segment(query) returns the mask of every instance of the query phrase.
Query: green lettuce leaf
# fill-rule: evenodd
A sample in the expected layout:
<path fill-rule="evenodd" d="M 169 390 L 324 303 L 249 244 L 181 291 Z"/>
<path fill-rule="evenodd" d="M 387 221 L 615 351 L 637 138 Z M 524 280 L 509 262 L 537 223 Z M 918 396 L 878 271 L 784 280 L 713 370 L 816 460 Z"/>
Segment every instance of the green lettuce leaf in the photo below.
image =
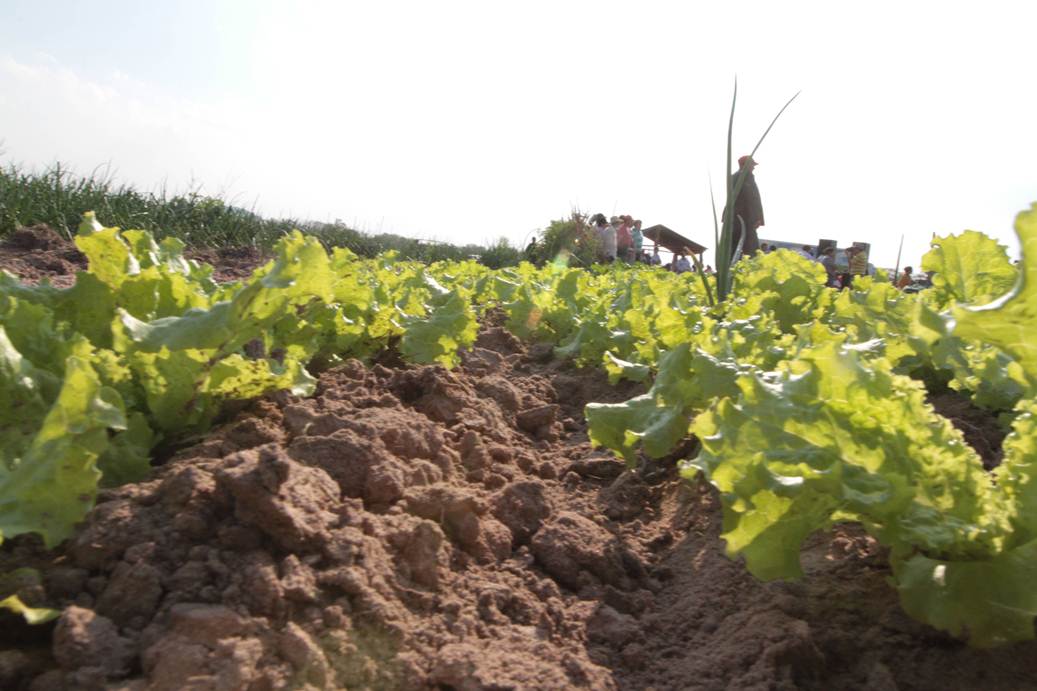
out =
<path fill-rule="evenodd" d="M 931 250 L 922 258 L 922 270 L 934 272 L 930 297 L 942 306 L 953 304 L 983 305 L 1003 295 L 1011 289 L 1017 278 L 1017 272 L 1007 256 L 1006 248 L 982 233 L 970 230 L 956 236 L 941 237 L 934 239 Z"/>
<path fill-rule="evenodd" d="M 428 316 L 403 316 L 404 332 L 400 342 L 400 353 L 411 362 L 425 364 L 438 363 L 450 369 L 460 363 L 459 349 L 471 347 L 475 341 L 478 329 L 478 324 L 472 306 L 456 292 L 451 291 L 433 298 L 430 304 Z"/>
<path fill-rule="evenodd" d="M 704 353 L 692 351 L 688 343 L 666 353 L 660 358 L 656 377 L 648 393 L 618 404 L 591 403 L 584 408 L 591 443 L 612 449 L 632 466 L 636 463 L 636 453 L 639 447 L 650 457 L 658 458 L 668 454 L 688 435 L 691 418 L 707 404 L 711 397 L 737 393 L 734 384 L 738 371 L 736 366 L 715 359 Z"/>
<path fill-rule="evenodd" d="M 954 562 L 930 558 L 920 554 L 911 557 L 901 563 L 894 560 L 896 585 L 902 606 L 906 612 L 917 619 L 957 637 L 967 638 L 971 646 L 985 648 L 1034 638 L 1034 618 L 1037 614 L 1037 540 L 1033 540 L 986 560 Z"/>
<path fill-rule="evenodd" d="M 48 622 L 60 616 L 60 611 L 55 609 L 42 607 L 36 608 L 25 605 L 17 595 L 12 595 L 0 600 L 0 608 L 4 608 L 16 614 L 20 614 L 28 624 L 35 625 Z"/>
<path fill-rule="evenodd" d="M 955 306 L 952 310 L 954 335 L 996 346 L 1012 356 L 1021 366 L 1031 384 L 1031 391 L 1037 391 L 1037 203 L 1031 209 L 1018 214 L 1015 223 L 1015 228 L 1020 240 L 1023 257 L 1023 264 L 1014 288 L 1008 293 L 991 303 L 979 307 Z"/>
<path fill-rule="evenodd" d="M 854 516 L 894 551 L 921 548 L 931 553 L 969 559 L 997 552 L 1009 531 L 1008 512 L 977 457 L 950 423 L 933 412 L 919 383 L 893 373 L 887 360 L 866 360 L 854 351 L 833 341 L 800 353 L 796 366 L 776 374 L 746 373 L 739 380 L 740 396 L 722 400 L 697 418 L 692 428 L 703 444 L 699 457 L 682 465 L 688 478 L 701 471 L 720 490 L 725 508 L 724 535 L 730 554 L 745 554 L 748 569 L 760 578 L 795 578 L 801 575 L 798 559 L 799 544 L 810 532 L 825 528 L 833 519 Z"/>
<path fill-rule="evenodd" d="M 121 399 L 115 391 L 102 385 L 96 374 L 85 360 L 71 355 L 67 361 L 60 393 L 43 420 L 42 425 L 21 457 L 6 459 L 0 470 L 0 538 L 31 532 L 39 533 L 48 547 L 52 547 L 67 537 L 92 506 L 100 473 L 97 467 L 97 459 L 108 447 L 108 431 L 126 429 L 126 421 Z"/>

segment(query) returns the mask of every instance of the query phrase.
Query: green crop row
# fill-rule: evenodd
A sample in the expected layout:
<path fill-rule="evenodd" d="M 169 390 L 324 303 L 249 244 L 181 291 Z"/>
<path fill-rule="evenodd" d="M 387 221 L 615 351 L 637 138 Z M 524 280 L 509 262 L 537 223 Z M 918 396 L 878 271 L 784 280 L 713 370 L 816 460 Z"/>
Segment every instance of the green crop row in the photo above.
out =
<path fill-rule="evenodd" d="M 721 493 L 727 549 L 761 579 L 800 577 L 799 548 L 806 536 L 840 522 L 856 522 L 889 549 L 894 584 L 909 614 L 982 647 L 1033 637 L 1037 562 L 1037 205 L 1016 219 L 1025 259 L 1020 270 L 994 241 L 976 232 L 936 240 L 922 267 L 935 273 L 932 290 L 906 295 L 884 281 L 861 278 L 846 292 L 827 288 L 819 265 L 783 250 L 736 263 L 723 301 L 698 277 L 634 264 L 570 268 L 564 261 L 492 270 L 473 261 L 420 264 L 389 254 L 367 260 L 342 247 L 329 253 L 318 239 L 291 232 L 274 245 L 273 259 L 244 281 L 217 286 L 209 268 L 184 259 L 182 241 L 167 237 L 159 243 L 146 231 L 103 228 L 88 214 L 74 241 L 90 262 L 72 287 L 29 286 L 0 273 L 0 395 L 11 404 L 0 410 L 0 538 L 33 531 L 51 546 L 65 538 L 90 507 L 99 485 L 140 479 L 149 469 L 150 451 L 160 439 L 204 431 L 227 400 L 253 398 L 273 389 L 312 392 L 313 370 L 394 346 L 409 361 L 453 366 L 474 341 L 478 314 L 491 305 L 505 310 L 508 328 L 521 338 L 554 344 L 556 356 L 651 384 L 647 393 L 622 403 L 587 406 L 591 439 L 633 463 L 669 454 L 691 435 L 699 439 L 698 454 L 680 462 L 683 475 L 708 479 Z M 942 380 L 1000 416 L 1009 430 L 1000 467 L 989 473 L 958 431 L 929 405 L 922 380 Z"/>
<path fill-rule="evenodd" d="M 919 294 L 904 294 L 887 282 L 863 278 L 845 292 L 825 288 L 822 268 L 784 249 L 733 266 L 730 293 L 716 302 L 705 280 L 644 269 L 613 268 L 595 273 L 569 270 L 518 276 L 505 302 L 510 328 L 520 335 L 555 342 L 555 354 L 607 369 L 612 376 L 652 382 L 649 392 L 620 404 L 590 404 L 586 411 L 592 442 L 611 448 L 633 465 L 643 457 L 667 457 L 691 435 L 699 440 L 698 454 L 680 462 L 684 477 L 704 477 L 718 489 L 724 509 L 723 534 L 730 555 L 744 558 L 748 570 L 761 579 L 800 578 L 799 548 L 809 535 L 839 522 L 856 522 L 889 549 L 894 584 L 908 614 L 981 647 L 1033 638 L 1037 593 L 1032 587 L 1037 570 L 1037 275 L 1037 205 L 1016 219 L 1025 258 L 1020 271 L 996 242 L 975 231 L 936 240 L 922 267 L 934 273 L 934 288 Z M 1001 419 L 1008 430 L 1001 465 L 990 474 L 959 431 L 928 404 L 923 380 L 944 380 Z"/>

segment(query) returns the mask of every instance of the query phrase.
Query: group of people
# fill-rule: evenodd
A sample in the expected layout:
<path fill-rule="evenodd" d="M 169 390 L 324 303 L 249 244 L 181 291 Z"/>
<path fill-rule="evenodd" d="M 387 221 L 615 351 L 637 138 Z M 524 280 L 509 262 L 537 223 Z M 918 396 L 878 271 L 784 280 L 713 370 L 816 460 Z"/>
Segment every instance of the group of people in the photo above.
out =
<path fill-rule="evenodd" d="M 827 276 L 827 286 L 842 289 L 851 287 L 854 277 L 867 275 L 869 271 L 867 257 L 863 248 L 856 246 L 849 247 L 846 251 L 848 258 L 848 271 L 840 272 L 837 268 L 835 256 L 836 250 L 835 246 L 828 246 L 820 250 L 820 253 L 815 254 L 810 246 L 806 245 L 798 253 L 807 258 L 819 262 L 826 272 Z"/>
<path fill-rule="evenodd" d="M 613 216 L 609 219 L 599 212 L 590 218 L 590 225 L 597 233 L 601 248 L 600 259 L 605 262 L 611 262 L 617 260 L 629 262 L 636 262 L 653 263 L 651 259 L 643 249 L 642 221 L 633 219 L 630 215 Z M 658 253 L 656 249 L 656 258 Z"/>
<path fill-rule="evenodd" d="M 758 228 L 764 225 L 764 219 L 761 198 L 753 173 L 757 163 L 750 155 L 738 158 L 739 171 L 733 174 L 731 181 L 735 187 L 740 177 L 742 184 L 735 199 L 733 225 L 735 246 L 741 245 L 741 257 L 775 251 L 775 246 L 759 242 Z M 607 218 L 599 212 L 590 218 L 591 228 L 596 231 L 601 249 L 598 260 L 606 262 L 619 260 L 661 266 L 662 262 L 657 243 L 652 254 L 643 249 L 642 222 L 627 215 L 614 216 Z M 851 286 L 855 277 L 869 274 L 867 255 L 862 247 L 854 246 L 847 248 L 848 270 L 842 272 L 836 264 L 836 248 L 832 246 L 813 248 L 808 244 L 795 251 L 803 257 L 820 263 L 827 273 L 827 286 L 843 289 Z M 665 268 L 676 273 L 682 273 L 700 270 L 712 274 L 712 267 L 695 266 L 689 258 L 693 254 L 687 248 L 684 253 L 675 253 Z M 911 284 L 912 267 L 906 267 L 904 274 L 897 279 L 897 287 L 902 289 Z"/>
<path fill-rule="evenodd" d="M 644 238 L 641 220 L 635 220 L 629 215 L 614 216 L 609 219 L 599 212 L 590 218 L 591 227 L 597 232 L 601 248 L 599 260 L 605 262 L 622 261 L 630 263 L 643 263 L 649 265 L 662 266 L 663 262 L 659 252 L 659 247 L 656 243 L 651 254 L 644 247 Z M 695 270 L 690 259 L 691 253 L 689 249 L 683 253 L 675 253 L 665 268 L 678 274 Z M 707 272 L 712 273 L 712 268 L 707 266 Z"/>

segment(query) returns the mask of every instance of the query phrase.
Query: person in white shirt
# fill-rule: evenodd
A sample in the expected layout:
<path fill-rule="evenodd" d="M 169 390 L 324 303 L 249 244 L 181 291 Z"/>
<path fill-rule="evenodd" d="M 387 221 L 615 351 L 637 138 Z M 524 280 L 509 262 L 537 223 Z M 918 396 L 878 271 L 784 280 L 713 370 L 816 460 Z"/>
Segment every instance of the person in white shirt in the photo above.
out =
<path fill-rule="evenodd" d="M 615 261 L 617 254 L 617 231 L 621 221 L 618 217 L 612 217 L 608 226 L 605 227 L 602 233 L 602 241 L 605 261 L 610 262 Z"/>
<path fill-rule="evenodd" d="M 652 265 L 659 266 L 662 264 L 658 246 L 656 245 L 654 249 L 653 253 L 648 263 Z"/>
<path fill-rule="evenodd" d="M 678 274 L 692 271 L 691 270 L 691 263 L 685 255 L 682 254 L 678 256 L 677 262 L 675 267 Z"/>

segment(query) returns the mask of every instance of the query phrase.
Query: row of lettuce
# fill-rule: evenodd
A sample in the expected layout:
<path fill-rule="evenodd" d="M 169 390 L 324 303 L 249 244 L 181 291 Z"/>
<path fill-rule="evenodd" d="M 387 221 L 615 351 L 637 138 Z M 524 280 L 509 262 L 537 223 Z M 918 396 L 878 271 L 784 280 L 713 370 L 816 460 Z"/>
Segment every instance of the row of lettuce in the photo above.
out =
<path fill-rule="evenodd" d="M 750 572 L 764 580 L 802 577 L 800 549 L 807 536 L 838 523 L 858 523 L 888 550 L 894 586 L 907 613 L 982 648 L 1033 638 L 1037 597 L 1037 346 L 1037 205 L 1015 220 L 1025 259 L 1017 267 L 995 241 L 974 231 L 936 240 L 922 267 L 935 273 L 933 289 L 906 295 L 884 280 L 859 279 L 850 291 L 823 288 L 824 274 L 816 264 L 784 250 L 737 265 L 732 296 L 713 307 L 704 281 L 653 272 L 619 270 L 598 276 L 568 272 L 547 281 L 521 284 L 507 304 L 511 328 L 524 336 L 557 340 L 556 352 L 587 364 L 601 363 L 612 376 L 651 381 L 649 392 L 618 404 L 591 404 L 586 410 L 592 442 L 611 448 L 630 463 L 671 455 L 691 434 L 699 441 L 697 455 L 679 462 L 684 478 L 704 477 L 718 489 L 723 505 L 723 534 L 729 556 L 741 556 Z M 999 419 L 1008 432 L 1000 465 L 990 474 L 956 428 L 930 406 L 924 381 L 946 382 Z"/>
<path fill-rule="evenodd" d="M 1037 436 L 1037 206 L 1016 219 L 1025 259 L 1021 271 L 994 241 L 974 231 L 938 240 L 922 266 L 935 272 L 933 290 L 904 295 L 887 282 L 861 279 L 848 291 L 827 290 L 820 266 L 783 250 L 738 264 L 733 295 L 714 305 L 701 278 L 632 265 L 573 270 L 561 262 L 493 271 L 471 261 L 420 265 L 387 255 L 367 261 L 339 248 L 329 255 L 317 240 L 293 233 L 277 244 L 273 259 L 246 280 L 217 285 L 211 268 L 186 260 L 175 238 L 156 243 L 147 232 L 103 227 L 88 213 L 75 241 L 90 263 L 70 289 L 27 285 L 0 273 L 0 393 L 10 404 L 0 409 L 0 539 L 31 531 L 53 546 L 68 536 L 93 503 L 98 487 L 141 479 L 156 444 L 206 430 L 225 402 L 283 389 L 304 396 L 314 391 L 314 372 L 347 357 L 371 358 L 391 344 L 410 362 L 455 366 L 461 350 L 474 344 L 479 314 L 492 306 L 505 310 L 508 329 L 524 339 L 554 343 L 557 356 L 608 370 L 610 377 L 650 381 L 649 393 L 617 405 L 592 404 L 587 411 L 592 439 L 632 462 L 671 454 L 691 433 L 700 440 L 699 454 L 680 463 L 687 478 L 701 474 L 718 488 L 724 505 L 724 536 L 730 555 L 742 555 L 750 571 L 763 579 L 799 577 L 799 546 L 808 535 L 838 522 L 857 522 L 889 549 L 894 583 L 909 614 L 981 646 L 1032 638 L 1037 595 L 1029 586 L 1037 572 Z M 1002 464 L 990 475 L 953 425 L 932 410 L 919 378 L 944 379 L 1009 425 Z"/>

